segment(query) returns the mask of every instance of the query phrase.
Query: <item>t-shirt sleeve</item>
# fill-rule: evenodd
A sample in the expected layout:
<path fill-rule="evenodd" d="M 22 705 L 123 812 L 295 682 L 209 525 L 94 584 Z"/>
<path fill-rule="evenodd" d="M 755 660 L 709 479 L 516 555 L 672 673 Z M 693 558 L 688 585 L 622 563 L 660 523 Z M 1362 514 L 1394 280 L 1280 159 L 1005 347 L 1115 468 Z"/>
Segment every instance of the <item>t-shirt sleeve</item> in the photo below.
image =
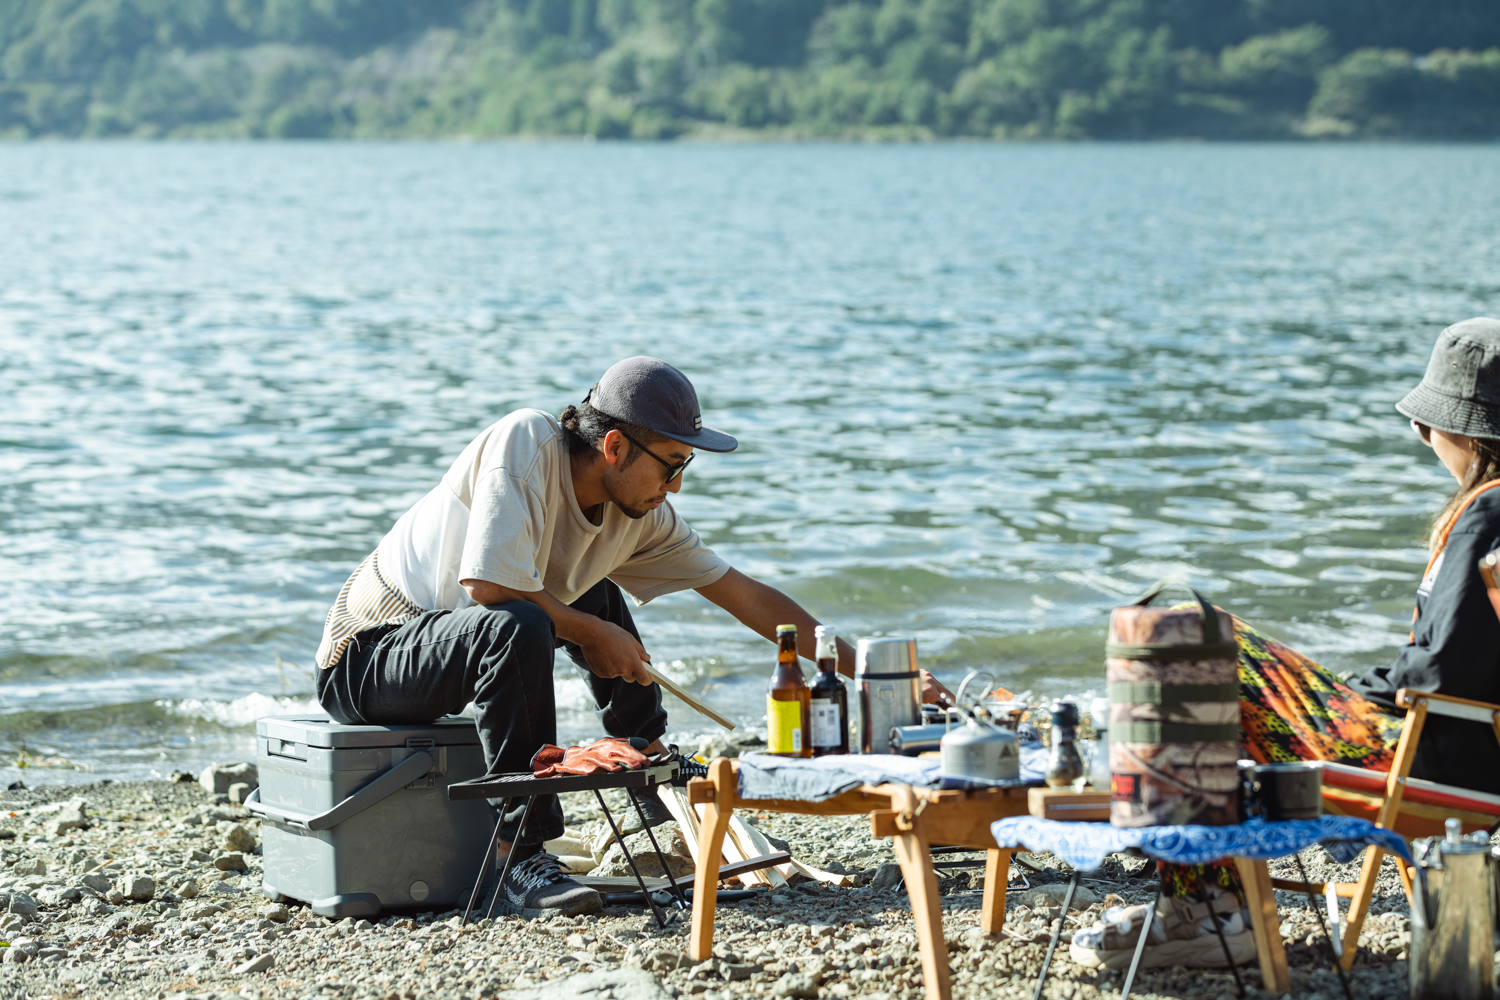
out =
<path fill-rule="evenodd" d="M 1496 547 L 1497 539 L 1482 522 L 1470 527 L 1461 524 L 1449 537 L 1431 591 L 1422 602 L 1412 642 L 1403 647 L 1392 666 L 1376 668 L 1350 681 L 1350 687 L 1378 704 L 1393 707 L 1396 690 L 1403 688 L 1482 700 L 1492 694 L 1497 651 L 1500 647 L 1500 621 L 1489 601 L 1477 567 L 1478 560 Z"/>
<path fill-rule="evenodd" d="M 714 583 L 729 570 L 729 564 L 704 544 L 698 534 L 680 518 L 669 503 L 664 503 L 655 513 L 659 528 L 642 539 L 641 547 L 626 561 L 609 574 L 610 579 L 633 597 L 637 604 L 644 604 L 657 597 L 682 590 L 699 588 Z"/>
<path fill-rule="evenodd" d="M 459 579 L 483 580 L 521 592 L 535 592 L 543 589 L 539 558 L 545 512 L 544 502 L 524 481 L 502 468 L 487 473 L 475 485 L 473 503 L 459 566 Z"/>

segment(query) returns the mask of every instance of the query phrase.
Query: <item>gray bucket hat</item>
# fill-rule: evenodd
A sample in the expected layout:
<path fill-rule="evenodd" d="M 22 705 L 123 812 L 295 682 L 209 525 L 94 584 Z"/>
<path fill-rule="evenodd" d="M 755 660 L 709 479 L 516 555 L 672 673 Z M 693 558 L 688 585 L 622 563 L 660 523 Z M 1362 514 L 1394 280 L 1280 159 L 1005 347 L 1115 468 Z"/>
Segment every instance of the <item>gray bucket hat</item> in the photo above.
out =
<path fill-rule="evenodd" d="M 1425 425 L 1449 433 L 1478 438 L 1500 439 L 1500 320 L 1480 316 L 1457 323 L 1443 330 L 1435 345 L 1423 380 L 1396 405 L 1399 412 Z"/>

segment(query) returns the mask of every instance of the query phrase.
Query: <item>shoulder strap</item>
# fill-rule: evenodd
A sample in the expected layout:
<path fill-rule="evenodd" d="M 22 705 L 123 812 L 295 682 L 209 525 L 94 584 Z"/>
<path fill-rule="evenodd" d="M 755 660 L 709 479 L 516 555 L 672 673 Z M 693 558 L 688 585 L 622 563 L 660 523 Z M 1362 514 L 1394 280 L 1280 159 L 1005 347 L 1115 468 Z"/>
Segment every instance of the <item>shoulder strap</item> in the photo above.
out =
<path fill-rule="evenodd" d="M 1452 516 L 1442 532 L 1437 545 L 1421 577 L 1425 579 L 1445 547 L 1448 539 L 1458 520 L 1481 494 L 1500 486 L 1500 478 L 1486 483 L 1471 492 L 1457 511 Z"/>

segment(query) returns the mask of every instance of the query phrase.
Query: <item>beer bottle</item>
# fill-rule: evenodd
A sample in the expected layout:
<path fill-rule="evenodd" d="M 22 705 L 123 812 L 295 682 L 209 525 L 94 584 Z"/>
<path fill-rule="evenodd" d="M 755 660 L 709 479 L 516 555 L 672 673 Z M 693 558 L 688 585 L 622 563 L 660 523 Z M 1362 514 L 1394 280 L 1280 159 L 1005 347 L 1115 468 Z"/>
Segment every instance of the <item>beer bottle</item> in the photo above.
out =
<path fill-rule="evenodd" d="M 781 625 L 776 629 L 779 646 L 777 663 L 767 696 L 768 751 L 772 754 L 793 757 L 811 757 L 812 751 L 809 736 L 809 692 L 804 679 L 797 651 L 797 631 L 795 625 Z"/>
<path fill-rule="evenodd" d="M 810 690 L 811 728 L 811 743 L 813 756 L 849 753 L 849 736 L 848 697 L 846 685 L 837 673 L 837 637 L 832 629 L 819 625 L 815 631 L 817 673 Z"/>

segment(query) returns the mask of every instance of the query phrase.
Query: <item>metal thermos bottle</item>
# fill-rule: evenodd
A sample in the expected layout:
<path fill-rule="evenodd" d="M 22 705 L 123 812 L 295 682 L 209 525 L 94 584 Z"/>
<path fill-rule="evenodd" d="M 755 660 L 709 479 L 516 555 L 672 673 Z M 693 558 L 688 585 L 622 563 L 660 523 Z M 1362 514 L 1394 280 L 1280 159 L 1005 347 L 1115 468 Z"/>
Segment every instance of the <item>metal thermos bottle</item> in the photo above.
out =
<path fill-rule="evenodd" d="M 1422 839 L 1413 844 L 1419 877 L 1414 882 L 1410 922 L 1411 936 L 1409 971 L 1411 1000 L 1493 1000 L 1495 994 L 1494 959 L 1495 895 L 1492 852 L 1485 833 L 1463 837 L 1459 820 L 1449 818 L 1447 837 Z"/>
<path fill-rule="evenodd" d="M 920 686 L 915 639 L 878 638 L 860 640 L 857 647 L 855 686 L 857 690 L 860 713 L 860 753 L 891 753 L 890 736 L 893 728 L 916 725 L 920 719 Z"/>

